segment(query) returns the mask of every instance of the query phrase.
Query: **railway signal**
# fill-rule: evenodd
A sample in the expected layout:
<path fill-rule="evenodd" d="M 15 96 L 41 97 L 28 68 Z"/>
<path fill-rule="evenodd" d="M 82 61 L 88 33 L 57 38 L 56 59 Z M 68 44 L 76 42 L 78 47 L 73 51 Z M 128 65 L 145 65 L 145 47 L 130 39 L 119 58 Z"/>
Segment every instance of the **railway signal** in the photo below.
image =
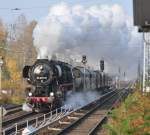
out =
<path fill-rule="evenodd" d="M 87 63 L 87 59 L 86 55 L 83 55 L 82 58 L 82 63 L 85 65 Z"/>
<path fill-rule="evenodd" d="M 87 60 L 87 59 L 86 55 L 83 55 L 82 58 L 82 62 L 84 66 L 84 85 L 83 83 L 84 87 L 83 85 L 84 88 L 83 88 L 85 91 L 85 78 L 86 80 L 85 75 L 85 71 Z"/>
<path fill-rule="evenodd" d="M 101 60 L 100 63 L 100 68 L 103 73 L 104 70 L 104 60 Z"/>
<path fill-rule="evenodd" d="M 149 16 L 150 11 L 149 4 L 150 6 L 150 1 L 148 0 L 133 0 L 133 5 L 134 21 L 134 25 L 137 26 L 138 26 L 139 30 L 139 32 L 150 32 L 150 14 Z"/>
<path fill-rule="evenodd" d="M 100 60 L 100 69 L 102 73 L 102 86 L 104 86 L 104 80 L 103 82 L 104 76 L 103 72 L 104 70 L 104 60 Z"/>

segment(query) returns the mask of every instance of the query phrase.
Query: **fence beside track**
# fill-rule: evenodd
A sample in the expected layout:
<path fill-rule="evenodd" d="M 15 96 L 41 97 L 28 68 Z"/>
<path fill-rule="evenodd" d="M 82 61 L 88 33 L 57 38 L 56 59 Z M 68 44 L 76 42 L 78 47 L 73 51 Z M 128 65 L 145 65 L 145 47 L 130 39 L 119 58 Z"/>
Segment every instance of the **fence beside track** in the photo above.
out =
<path fill-rule="evenodd" d="M 41 115 L 41 116 L 30 119 L 16 123 L 9 127 L 4 129 L 3 131 L 3 135 L 7 135 L 9 134 L 11 135 L 16 134 L 14 135 L 21 133 L 22 129 L 26 128 L 24 127 L 28 128 L 31 125 L 35 127 L 33 128 L 39 127 L 41 124 L 41 126 L 43 125 L 45 121 L 51 120 L 55 120 L 62 116 L 63 115 L 71 111 L 70 108 L 67 107 L 67 109 L 63 108 L 65 107 L 60 107 L 62 108 L 59 108 L 49 113 Z"/>

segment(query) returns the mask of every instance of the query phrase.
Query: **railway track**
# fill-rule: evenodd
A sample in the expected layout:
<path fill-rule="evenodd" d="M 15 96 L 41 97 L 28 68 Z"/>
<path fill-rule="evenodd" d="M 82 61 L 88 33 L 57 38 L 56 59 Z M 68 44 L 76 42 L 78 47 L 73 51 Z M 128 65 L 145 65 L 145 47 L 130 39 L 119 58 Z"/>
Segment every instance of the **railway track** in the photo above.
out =
<path fill-rule="evenodd" d="M 44 135 L 46 134 L 59 135 L 68 133 L 70 135 L 72 130 L 79 124 L 79 127 L 81 126 L 80 123 L 82 123 L 82 121 L 87 121 L 84 123 L 92 123 L 85 120 L 92 120 L 91 118 L 93 118 L 93 122 L 94 127 L 89 128 L 92 130 L 87 131 L 90 133 L 91 131 L 91 134 L 96 131 L 96 129 L 102 125 L 107 119 L 107 114 L 110 110 L 122 96 L 126 94 L 127 96 L 128 91 L 124 89 L 124 90 L 117 91 L 115 90 L 108 93 L 104 95 L 99 99 L 85 106 L 72 111 L 67 113 L 67 114 L 52 122 L 46 122 L 41 126 L 38 127 L 32 132 L 30 134 Z M 99 118 L 98 120 L 95 124 L 95 121 L 98 119 L 95 119 L 96 117 Z M 81 133 L 80 129 L 79 132 L 76 134 L 81 134 Z M 100 115 L 100 117 L 97 116 Z M 85 126 L 86 127 L 89 125 Z M 91 117 L 90 119 L 90 115 Z M 95 116 L 95 118 L 93 117 Z M 127 92 L 124 92 L 125 91 Z M 87 132 L 86 133 L 87 135 Z"/>
<path fill-rule="evenodd" d="M 17 123 L 18 121 L 23 119 L 35 113 L 30 112 L 18 111 L 20 112 L 16 112 L 6 116 L 3 118 L 3 124 L 2 122 L 3 128 L 4 128 L 8 127 L 14 123 Z"/>
<path fill-rule="evenodd" d="M 7 107 L 7 115 L 3 117 L 3 123 L 2 121 L 3 130 L 5 131 L 5 129 L 9 129 L 10 127 L 16 123 L 21 123 L 21 121 L 25 121 L 26 119 L 30 119 L 34 116 L 37 116 L 38 117 L 42 114 L 39 114 L 31 112 L 27 112 L 22 110 L 22 105 L 16 105 L 18 106 L 13 106 Z M 5 133 L 5 132 L 4 133 L 4 134 L 8 134 L 11 132 L 8 130 L 9 131 Z M 12 127 L 12 131 L 14 130 Z"/>
<path fill-rule="evenodd" d="M 128 95 L 128 91 L 125 89 L 123 89 L 119 91 L 114 91 L 109 94 L 107 94 L 104 96 L 99 100 L 94 103 L 90 104 L 87 106 L 79 109 L 60 119 L 54 123 L 51 124 L 44 128 L 39 130 L 39 131 L 34 132 L 34 134 L 41 135 L 49 134 L 56 135 L 79 135 L 77 134 L 84 135 L 95 135 L 97 130 L 101 128 L 102 124 L 107 121 L 107 115 L 108 113 L 113 107 L 117 102 L 123 99 Z"/>
<path fill-rule="evenodd" d="M 12 134 L 16 135 L 17 133 L 18 132 L 19 134 L 19 130 L 22 129 L 27 126 L 27 124 L 34 122 L 32 119 L 35 117 L 36 118 L 37 116 L 37 118 L 41 117 L 41 121 L 43 118 L 40 116 L 43 116 L 43 113 L 27 113 L 29 114 L 21 115 L 16 119 L 14 121 L 13 119 L 6 121 L 6 125 L 4 126 L 3 127 L 3 135 L 14 135 Z M 17 129 L 17 132 L 16 131 Z"/>
<path fill-rule="evenodd" d="M 6 121 L 3 121 L 3 135 L 10 135 L 10 134 L 12 135 L 21 134 L 22 130 L 29 125 L 33 125 L 38 126 L 35 124 L 39 124 L 42 123 L 46 119 L 53 116 L 55 117 L 55 115 L 59 117 L 59 115 L 58 115 L 60 110 L 59 109 L 61 108 L 57 109 L 57 111 L 55 110 L 49 113 L 39 113 L 27 112 L 23 112 L 23 114 L 20 114 L 20 117 L 19 115 L 15 118 L 13 117 L 8 120 L 7 118 Z"/>
<path fill-rule="evenodd" d="M 106 120 L 108 111 L 112 108 L 112 106 L 116 100 L 115 98 L 112 98 L 117 95 L 115 94 L 107 100 L 102 105 L 98 105 L 94 108 L 89 111 L 76 121 L 72 124 L 67 127 L 60 132 L 56 134 L 60 135 L 64 134 L 69 135 L 74 135 L 78 134 L 83 135 L 90 135 L 94 134 L 96 127 L 103 124 L 105 121 Z"/>
<path fill-rule="evenodd" d="M 7 110 L 8 110 L 22 106 L 23 105 L 10 104 L 0 104 L 0 106 L 2 106 Z"/>
<path fill-rule="evenodd" d="M 98 127 L 100 120 L 100 123 L 103 123 L 106 119 L 107 114 L 109 109 L 111 108 L 113 103 L 111 102 L 115 102 L 117 99 L 115 98 L 118 98 L 118 93 L 114 91 L 107 94 L 101 98 L 101 99 L 90 104 L 73 112 L 59 120 L 53 123 L 46 128 L 41 130 L 35 134 L 42 135 L 46 134 L 59 135 L 67 134 L 70 135 L 76 135 L 80 134 L 82 135 L 82 133 L 86 135 L 91 132 L 91 133 L 95 131 L 94 130 L 93 126 L 97 125 Z M 97 116 L 101 116 L 100 118 Z M 90 128 L 91 127 L 93 128 Z"/>
<path fill-rule="evenodd" d="M 99 99 L 85 106 L 74 110 L 69 108 L 68 109 L 60 108 L 49 113 L 45 114 L 30 114 L 26 117 L 20 118 L 18 118 L 22 120 L 19 122 L 13 122 L 15 120 L 11 120 L 13 124 L 7 126 L 3 128 L 3 135 L 16 134 L 22 134 L 23 129 L 26 127 L 33 127 L 34 131 L 33 134 L 37 134 L 41 135 L 48 134 L 62 134 L 66 133 L 65 130 L 68 132 L 71 129 L 73 129 L 69 127 L 75 127 L 73 126 L 77 121 L 81 121 L 85 119 L 92 114 L 94 115 L 94 112 L 98 109 L 101 116 L 101 120 L 99 120 L 100 123 L 95 123 L 96 127 L 95 128 L 93 127 L 91 128 L 91 132 L 95 130 L 100 124 L 106 121 L 106 118 L 108 111 L 112 106 L 113 102 L 115 102 L 118 98 L 121 95 L 116 91 L 112 91 L 104 95 Z M 108 102 L 110 99 L 110 104 L 108 104 Z M 95 116 L 96 118 L 98 112 L 97 112 Z M 102 108 L 99 110 L 98 108 Z M 103 107 L 103 110 L 101 110 L 102 109 Z"/>
<path fill-rule="evenodd" d="M 7 113 L 3 118 L 3 123 L 2 121 L 3 128 L 9 127 L 9 126 L 13 124 L 11 123 L 15 123 L 22 119 L 27 117 L 32 114 L 34 114 L 30 112 L 26 112 L 22 110 L 22 105 L 15 105 L 13 106 L 6 107 L 7 109 Z"/>
<path fill-rule="evenodd" d="M 5 135 L 6 134 L 21 134 L 21 133 L 24 128 L 32 125 L 32 126 L 36 127 L 40 125 L 43 125 L 45 122 L 50 121 L 52 122 L 57 120 L 65 115 L 66 115 L 74 110 L 71 107 L 67 106 L 67 107 L 65 106 L 60 108 L 59 108 L 49 113 L 42 115 L 44 114 L 39 114 L 39 116 L 37 115 L 32 115 L 26 119 L 24 120 L 23 121 L 23 117 L 20 122 L 13 122 L 13 125 L 12 123 L 10 127 L 10 125 L 5 128 L 4 126 L 3 130 L 3 134 Z"/>
<path fill-rule="evenodd" d="M 6 107 L 4 108 L 8 111 L 7 112 L 6 116 L 9 115 L 13 114 L 17 112 L 22 111 L 22 105 L 16 105 L 14 106 Z"/>

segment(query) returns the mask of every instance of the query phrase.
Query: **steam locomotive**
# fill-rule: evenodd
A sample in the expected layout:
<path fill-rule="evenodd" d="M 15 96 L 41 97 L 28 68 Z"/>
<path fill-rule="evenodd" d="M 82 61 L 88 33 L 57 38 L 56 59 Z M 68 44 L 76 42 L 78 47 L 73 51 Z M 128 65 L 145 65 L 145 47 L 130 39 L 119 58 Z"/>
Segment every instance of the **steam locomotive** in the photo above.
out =
<path fill-rule="evenodd" d="M 27 104 L 32 107 L 33 111 L 38 111 L 46 109 L 50 109 L 51 110 L 63 104 L 67 97 L 67 93 L 70 91 L 71 92 L 75 92 L 85 90 L 93 90 L 97 89 L 98 90 L 103 87 L 109 87 L 111 83 L 111 79 L 108 75 L 104 74 L 102 78 L 102 73 L 99 71 L 93 71 L 80 66 L 74 67 L 64 62 L 45 59 L 39 59 L 31 66 L 25 66 L 23 70 L 23 78 L 27 79 L 28 86 L 25 91 L 26 91 L 27 100 Z"/>

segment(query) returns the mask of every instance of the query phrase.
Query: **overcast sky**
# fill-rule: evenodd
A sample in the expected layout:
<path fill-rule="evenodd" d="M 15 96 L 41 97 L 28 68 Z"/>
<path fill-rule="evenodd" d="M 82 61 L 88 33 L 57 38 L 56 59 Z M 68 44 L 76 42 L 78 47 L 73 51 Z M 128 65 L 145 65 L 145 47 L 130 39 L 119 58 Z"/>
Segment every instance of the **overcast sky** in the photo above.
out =
<path fill-rule="evenodd" d="M 116 4 L 114 3 L 121 5 L 128 14 L 132 16 L 132 0 L 0 0 L 0 18 L 2 18 L 4 22 L 11 22 L 15 20 L 15 19 L 18 15 L 23 13 L 29 20 L 34 20 L 32 19 L 38 20 L 42 17 L 47 15 L 49 8 L 52 5 L 57 4 L 61 2 L 64 2 L 71 5 L 80 4 L 85 5 L 83 6 L 88 6 L 98 4 Z M 18 10 L 16 11 L 11 9 L 16 9 L 14 8 L 18 8 L 22 10 Z"/>
<path fill-rule="evenodd" d="M 41 45 L 44 40 L 44 45 L 47 47 L 46 50 L 51 50 L 48 47 L 50 47 L 52 51 L 52 46 L 57 46 L 58 44 L 52 42 L 53 40 L 60 41 L 58 37 L 61 37 L 61 41 L 63 41 L 64 45 L 71 45 L 75 48 L 72 49 L 79 49 L 72 44 L 72 43 L 76 43 L 83 46 L 79 50 L 80 54 L 88 54 L 89 58 L 92 62 L 101 58 L 105 58 L 108 64 L 109 69 L 107 70 L 114 73 L 118 73 L 118 67 L 121 66 L 122 70 L 131 78 L 136 77 L 137 69 L 137 63 L 141 55 L 140 52 L 140 45 L 141 41 L 137 32 L 134 28 L 132 22 L 132 16 L 133 12 L 132 5 L 133 0 L 0 0 L 0 18 L 6 23 L 13 23 L 20 14 L 24 14 L 28 20 L 37 20 L 38 24 L 35 30 L 34 38 L 38 43 L 34 45 L 40 50 Z M 94 27 L 92 28 L 99 27 L 101 31 L 97 28 L 87 33 L 80 25 L 85 16 L 86 19 L 90 14 L 91 19 L 87 23 Z M 76 11 L 72 12 L 72 8 L 75 5 L 79 5 L 85 8 L 81 13 L 78 7 Z M 93 7 L 94 4 L 97 7 L 99 4 L 103 7 L 107 7 L 106 10 L 98 9 L 92 9 L 91 11 L 89 7 Z M 73 24 L 76 26 L 70 29 L 69 29 L 68 25 L 67 19 L 72 20 Z M 108 34 L 107 31 L 107 27 L 101 27 L 111 23 Z M 84 39 L 89 35 L 89 38 L 87 38 L 90 47 L 88 47 Z M 91 52 L 90 48 L 95 43 L 95 52 L 94 50 Z M 54 31 L 52 26 L 55 26 L 55 28 L 58 28 L 58 31 Z M 49 34 L 46 41 L 44 33 Z M 58 20 L 52 25 L 51 25 L 52 20 Z M 78 15 L 78 11 L 83 16 L 74 15 L 77 13 Z M 92 16 L 97 14 L 97 10 L 98 10 L 98 17 Z M 50 7 L 55 7 L 54 10 L 50 10 Z M 99 19 L 99 17 L 102 17 L 105 16 L 105 19 Z M 63 28 L 59 31 L 59 25 Z M 111 46 L 107 47 L 107 41 Z M 87 14 L 84 10 L 87 10 L 89 14 Z M 71 11 L 68 15 L 66 11 Z M 76 40 L 76 42 L 72 42 L 71 40 Z M 63 2 L 64 6 L 59 3 Z M 123 51 L 122 47 L 126 48 Z M 81 52 L 82 49 L 86 52 Z M 62 23 L 65 19 L 66 22 Z M 113 15 L 113 18 L 109 17 Z M 78 31 L 80 27 L 80 33 Z M 69 57 L 69 54 L 65 55 Z M 83 42 L 85 45 L 84 49 Z M 131 57 L 129 60 L 129 55 Z M 78 50 L 75 51 L 78 53 Z M 64 13 L 60 13 L 64 11 Z M 62 14 L 62 16 L 58 15 Z M 40 38 L 44 37 L 44 39 Z M 94 40 L 95 42 L 91 42 Z M 49 46 L 47 46 L 47 42 Z M 20 10 L 13 10 L 18 9 Z M 80 37 L 82 38 L 75 38 Z M 80 41 L 77 40 L 80 39 Z"/>

